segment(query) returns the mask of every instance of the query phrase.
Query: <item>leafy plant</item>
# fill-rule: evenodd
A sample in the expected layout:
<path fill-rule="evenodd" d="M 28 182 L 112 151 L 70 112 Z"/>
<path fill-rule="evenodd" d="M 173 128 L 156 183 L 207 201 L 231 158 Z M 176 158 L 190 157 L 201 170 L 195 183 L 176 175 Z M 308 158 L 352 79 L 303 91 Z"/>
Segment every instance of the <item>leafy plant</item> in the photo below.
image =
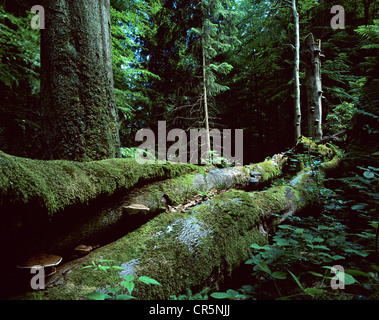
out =
<path fill-rule="evenodd" d="M 135 281 L 149 285 L 157 285 L 162 286 L 159 282 L 147 276 L 141 276 L 137 278 L 133 275 L 128 274 L 122 277 L 121 287 L 107 287 L 106 290 L 108 293 L 98 291 L 88 294 L 87 297 L 93 300 L 126 300 L 135 299 L 137 298 L 131 295 L 135 287 Z M 101 263 L 105 262 L 108 264 L 114 260 L 107 260 L 101 259 L 97 264 L 92 260 L 92 265 L 86 266 L 82 269 L 91 268 L 94 270 L 99 270 L 104 272 L 108 272 L 108 270 L 112 269 L 121 270 L 125 269 L 121 267 L 116 265 L 105 265 L 98 263 L 101 262 Z"/>
<path fill-rule="evenodd" d="M 223 168 L 230 167 L 234 166 L 234 164 L 230 162 L 227 158 L 220 156 L 217 151 L 213 150 L 209 150 L 211 151 L 208 151 L 209 157 L 208 159 L 201 158 L 201 162 L 206 164 L 207 165 L 213 165 L 217 167 Z"/>
<path fill-rule="evenodd" d="M 135 158 L 136 149 L 138 149 L 134 147 L 128 148 L 130 147 L 121 147 L 121 154 L 123 158 Z"/>
<path fill-rule="evenodd" d="M 192 290 L 189 288 L 188 287 L 185 294 L 184 294 L 178 295 L 180 296 L 172 295 L 171 294 L 170 299 L 175 300 L 208 300 L 208 293 L 210 289 L 209 287 L 205 287 L 204 289 L 199 292 L 195 294 L 193 294 Z"/>
<path fill-rule="evenodd" d="M 100 270 L 106 272 L 110 269 L 125 270 L 122 267 L 115 265 L 110 266 L 109 263 L 115 261 L 113 260 L 100 259 L 97 263 L 94 261 L 92 261 L 92 265 L 86 266 L 83 267 L 83 269 L 91 268 L 94 270 Z M 104 262 L 108 265 L 106 265 L 100 263 L 105 263 Z"/>
<path fill-rule="evenodd" d="M 236 300 L 240 300 L 244 298 L 244 295 L 241 295 L 239 292 L 232 289 L 229 289 L 225 292 L 215 292 L 211 294 L 211 298 L 212 297 L 216 299 L 227 299 Z"/>
<path fill-rule="evenodd" d="M 337 221 L 333 217 L 322 215 L 319 220 L 313 217 L 289 218 L 291 225 L 280 225 L 275 235 L 272 239 L 272 244 L 262 246 L 255 243 L 251 245 L 252 250 L 251 257 L 245 264 L 253 264 L 253 274 L 257 280 L 273 281 L 278 292 L 280 299 L 286 299 L 304 294 L 312 298 L 324 294 L 328 294 L 328 286 L 314 286 L 315 281 L 310 275 L 322 277 L 323 281 L 333 279 L 318 270 L 334 268 L 326 265 L 327 263 L 338 264 L 351 265 L 352 258 L 359 260 L 368 256 L 373 251 L 358 242 L 362 239 L 372 242 L 376 233 L 369 230 L 354 234 L 347 233 L 347 226 Z M 280 289 L 281 280 L 288 284 L 288 274 L 294 279 L 301 292 L 293 294 L 282 296 Z M 349 270 L 344 273 L 336 273 L 337 277 L 343 278 L 345 285 L 362 285 L 353 277 L 354 273 Z M 303 276 L 311 286 L 305 286 L 300 280 L 299 275 Z M 370 281 L 375 282 L 375 275 L 371 275 Z M 360 274 L 357 266 L 353 269 Z M 362 275 L 367 276 L 363 271 Z"/>
<path fill-rule="evenodd" d="M 356 104 L 345 101 L 344 100 L 341 104 L 334 106 L 329 114 L 328 114 L 326 119 L 327 123 L 325 126 L 330 133 L 333 134 L 340 132 L 347 129 L 354 115 L 357 111 Z"/>
<path fill-rule="evenodd" d="M 317 288 L 311 288 L 313 287 L 308 288 L 304 288 L 297 276 L 295 276 L 292 272 L 288 270 L 288 271 L 295 281 L 296 283 L 302 291 L 300 294 L 304 294 L 303 293 L 312 297 L 314 297 L 323 293 L 324 293 L 324 290 Z M 281 299 L 286 299 L 299 295 L 299 294 L 289 296 L 280 298 Z"/>

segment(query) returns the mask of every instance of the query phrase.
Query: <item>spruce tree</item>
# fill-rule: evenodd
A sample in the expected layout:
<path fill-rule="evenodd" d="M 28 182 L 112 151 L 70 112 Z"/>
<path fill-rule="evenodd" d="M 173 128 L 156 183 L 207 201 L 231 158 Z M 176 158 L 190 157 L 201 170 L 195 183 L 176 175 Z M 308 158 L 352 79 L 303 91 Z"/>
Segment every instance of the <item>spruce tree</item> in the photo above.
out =
<path fill-rule="evenodd" d="M 217 82 L 217 77 L 221 75 L 226 75 L 232 70 L 232 65 L 226 62 L 221 62 L 215 58 L 225 53 L 239 43 L 236 35 L 238 30 L 235 27 L 235 20 L 238 14 L 232 6 L 231 1 L 213 0 L 202 0 L 201 5 L 202 19 L 201 28 L 193 28 L 192 31 L 198 35 L 201 42 L 202 89 L 202 99 L 204 110 L 204 118 L 206 133 L 206 144 L 208 153 L 201 156 L 208 160 L 211 149 L 210 141 L 209 104 L 211 98 L 224 91 L 230 88 Z"/>
<path fill-rule="evenodd" d="M 82 161 L 120 157 L 120 146 L 117 109 L 115 104 L 112 62 L 110 19 L 110 0 L 64 2 L 53 0 L 44 0 L 43 5 L 46 9 L 46 28 L 41 31 L 41 95 L 44 151 L 46 159 L 64 159 Z"/>

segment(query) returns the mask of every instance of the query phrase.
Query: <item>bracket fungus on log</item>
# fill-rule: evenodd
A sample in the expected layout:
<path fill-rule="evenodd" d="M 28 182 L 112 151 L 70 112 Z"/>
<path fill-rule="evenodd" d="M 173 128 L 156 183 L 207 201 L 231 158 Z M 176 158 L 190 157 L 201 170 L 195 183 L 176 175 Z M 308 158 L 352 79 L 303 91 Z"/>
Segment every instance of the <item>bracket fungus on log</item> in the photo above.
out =
<path fill-rule="evenodd" d="M 146 206 L 142 204 L 129 204 L 131 205 L 123 206 L 124 211 L 128 214 L 131 215 L 136 214 L 142 212 L 146 213 L 151 210 Z"/>
<path fill-rule="evenodd" d="M 84 256 L 88 254 L 95 249 L 99 247 L 99 245 L 95 245 L 95 246 L 81 244 L 74 248 L 75 253 L 79 255 L 80 256 Z"/>
<path fill-rule="evenodd" d="M 40 253 L 18 264 L 17 267 L 20 269 L 25 269 L 30 270 L 34 268 L 36 269 L 43 268 L 45 269 L 45 276 L 49 276 L 55 273 L 56 272 L 56 268 L 55 267 L 62 261 L 62 257 L 57 255 L 50 254 Z"/>

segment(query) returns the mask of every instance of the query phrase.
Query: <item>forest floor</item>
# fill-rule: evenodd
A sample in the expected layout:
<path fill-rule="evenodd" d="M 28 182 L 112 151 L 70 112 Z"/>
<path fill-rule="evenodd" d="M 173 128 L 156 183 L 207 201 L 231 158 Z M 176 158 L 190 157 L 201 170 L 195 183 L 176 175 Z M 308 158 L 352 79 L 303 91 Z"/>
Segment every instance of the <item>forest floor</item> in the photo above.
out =
<path fill-rule="evenodd" d="M 355 166 L 341 176 L 326 179 L 323 186 L 319 186 L 318 197 L 313 200 L 313 205 L 297 216 L 290 217 L 271 235 L 269 245 L 264 246 L 252 245 L 251 258 L 234 271 L 230 278 L 223 284 L 224 297 L 231 299 L 273 300 L 278 299 L 313 300 L 379 300 L 379 269 L 377 201 L 378 197 L 378 168 L 367 165 Z M 281 184 L 285 178 L 280 178 L 276 183 Z"/>
<path fill-rule="evenodd" d="M 221 286 L 218 292 L 211 291 L 207 288 L 188 288 L 186 293 L 170 297 L 175 300 L 215 299 L 220 298 L 238 300 L 275 300 L 280 299 L 303 300 L 379 300 L 379 258 L 377 238 L 378 221 L 377 210 L 379 169 L 366 163 L 354 163 L 354 165 L 339 171 L 329 178 L 323 180 L 317 185 L 314 199 L 310 199 L 312 204 L 295 216 L 290 216 L 270 234 L 269 244 L 262 246 L 252 243 L 249 259 L 236 268 Z M 175 207 L 169 207 L 169 212 L 179 212 L 208 200 L 223 191 L 201 193 L 184 203 Z M 301 159 L 297 156 L 290 158 L 290 167 L 285 176 L 273 181 L 269 187 L 287 184 L 293 176 L 293 172 L 298 170 L 299 160 L 304 160 L 305 156 Z M 318 157 L 313 157 L 305 164 L 317 167 L 321 162 Z"/>

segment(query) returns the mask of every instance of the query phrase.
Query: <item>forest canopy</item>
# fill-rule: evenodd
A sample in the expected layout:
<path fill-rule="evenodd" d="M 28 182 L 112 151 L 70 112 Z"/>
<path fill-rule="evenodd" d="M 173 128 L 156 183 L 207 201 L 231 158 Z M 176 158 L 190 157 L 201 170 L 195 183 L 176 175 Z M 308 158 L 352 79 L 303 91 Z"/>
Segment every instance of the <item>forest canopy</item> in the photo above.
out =
<path fill-rule="evenodd" d="M 286 1 L 179 1 L 139 0 L 135 1 L 111 1 L 111 26 L 114 87 L 119 119 L 121 146 L 127 148 L 136 147 L 135 134 L 141 128 L 157 129 L 158 121 L 166 121 L 169 129 L 205 128 L 204 103 L 207 99 L 210 128 L 244 129 L 245 162 L 253 162 L 292 146 L 294 141 L 293 122 L 294 77 L 293 73 L 294 53 L 294 23 L 291 9 Z M 303 116 L 301 126 L 302 134 L 307 135 L 307 98 L 305 72 L 307 60 L 306 36 L 311 33 L 321 42 L 322 102 L 322 131 L 327 136 L 345 130 L 360 107 L 359 102 L 367 85 L 378 73 L 377 53 L 378 45 L 378 7 L 376 1 L 343 1 L 345 29 L 333 29 L 331 7 L 339 1 L 298 1 L 300 40 L 300 105 Z M 2 1 L 1 9 L 1 73 L 0 82 L 2 97 L 0 111 L 0 149 L 11 154 L 36 158 L 42 158 L 41 130 L 40 89 L 40 31 L 30 28 L 30 10 L 33 4 L 29 1 Z M 205 84 L 207 89 L 206 100 L 203 91 Z M 206 52 L 203 60 L 202 47 Z"/>

